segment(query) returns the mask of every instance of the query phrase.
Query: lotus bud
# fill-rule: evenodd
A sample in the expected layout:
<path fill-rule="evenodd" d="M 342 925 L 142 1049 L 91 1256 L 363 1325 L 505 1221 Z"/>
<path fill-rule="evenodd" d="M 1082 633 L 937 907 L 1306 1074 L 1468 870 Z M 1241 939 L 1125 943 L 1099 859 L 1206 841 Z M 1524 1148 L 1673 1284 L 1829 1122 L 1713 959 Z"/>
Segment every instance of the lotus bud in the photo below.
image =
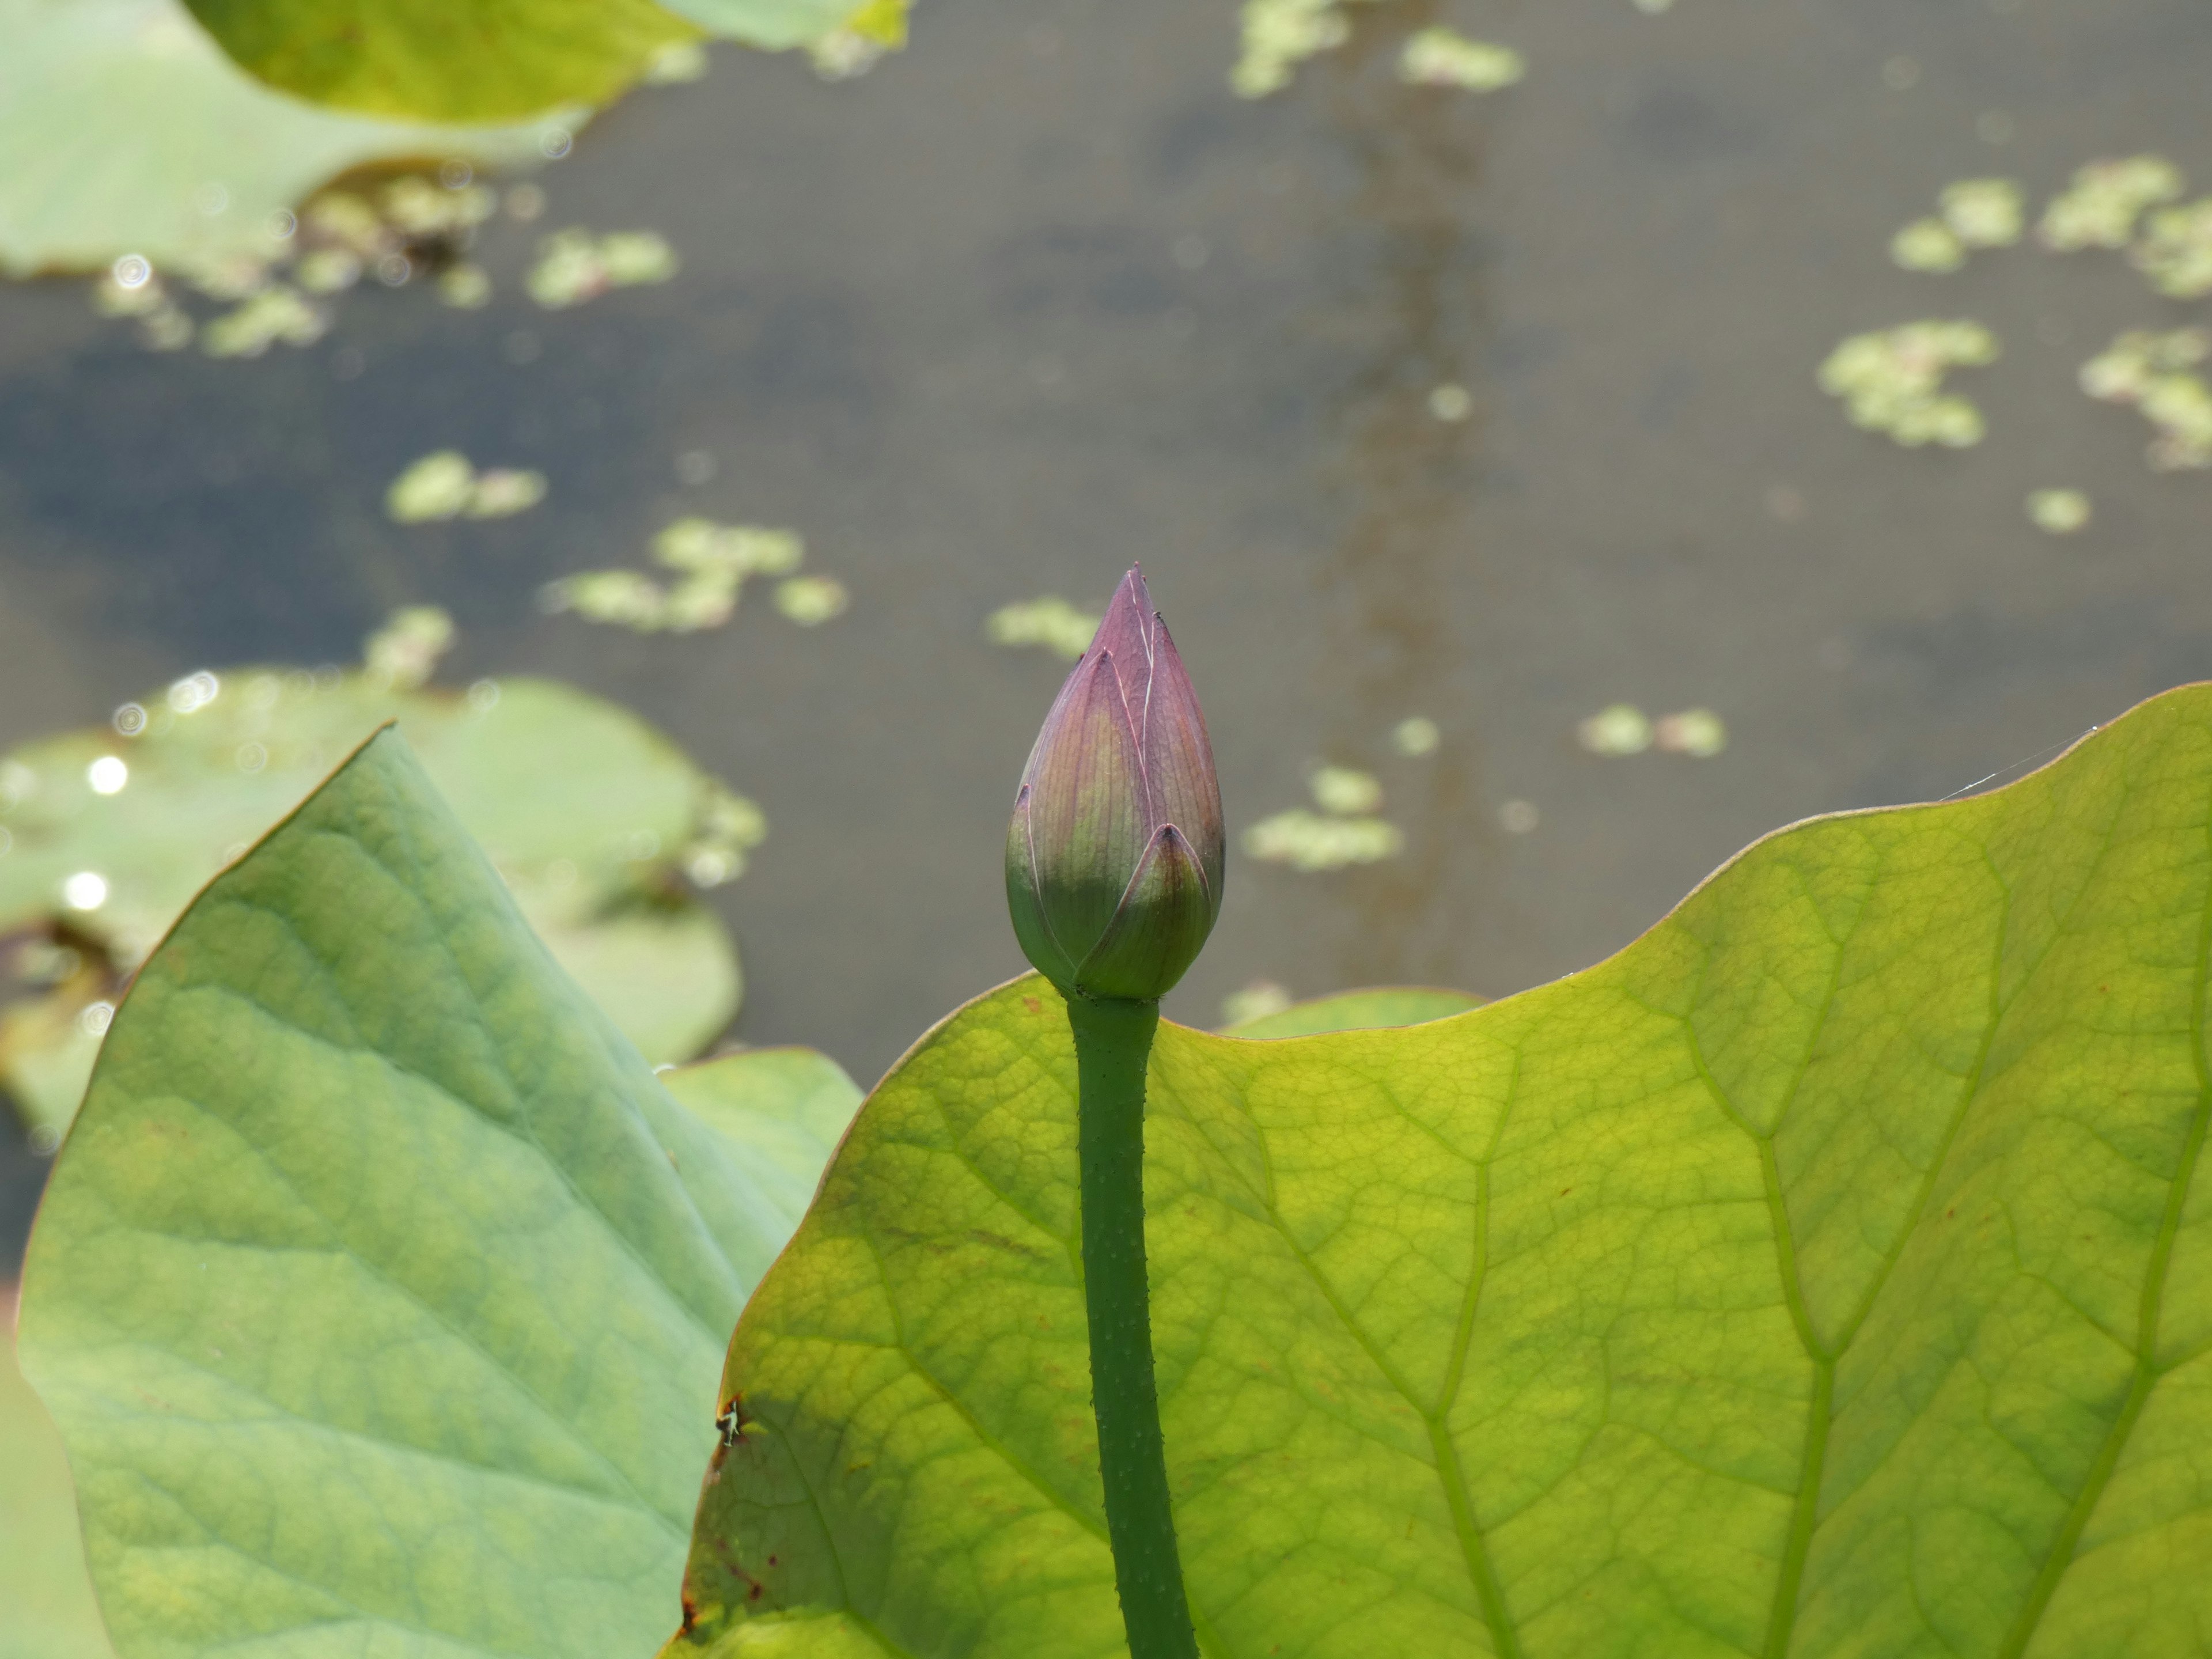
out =
<path fill-rule="evenodd" d="M 1223 815 L 1209 742 L 1196 698 L 1163 621 L 1153 610 L 1139 568 L 1133 568 L 1119 586 L 1092 641 L 1053 702 L 1022 775 L 1010 829 L 1006 864 L 1009 903 L 1016 933 L 1029 961 L 1065 992 L 1099 998 L 1156 1000 L 1181 978 L 1206 941 L 1220 909 L 1224 856 Z"/>

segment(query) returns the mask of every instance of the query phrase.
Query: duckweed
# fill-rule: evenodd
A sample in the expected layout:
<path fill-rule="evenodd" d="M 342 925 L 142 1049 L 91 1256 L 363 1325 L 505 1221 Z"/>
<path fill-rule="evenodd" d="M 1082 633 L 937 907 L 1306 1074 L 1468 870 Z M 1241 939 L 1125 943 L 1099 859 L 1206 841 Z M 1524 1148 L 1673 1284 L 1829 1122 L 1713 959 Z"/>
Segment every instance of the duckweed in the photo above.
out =
<path fill-rule="evenodd" d="M 805 575 L 788 578 L 778 584 L 774 599 L 780 613 L 802 627 L 817 626 L 842 614 L 849 607 L 850 597 L 846 586 L 835 578 L 820 575 Z"/>
<path fill-rule="evenodd" d="M 1979 443 L 1985 431 L 1980 411 L 1969 399 L 1943 391 L 1944 376 L 1954 367 L 1979 367 L 1995 361 L 2001 351 L 1996 337 L 1978 322 L 1927 320 L 1847 337 L 1829 355 L 1818 373 L 1821 389 L 1845 401 L 1850 419 L 1861 428 L 1886 433 L 1900 446 L 1917 447 L 1932 442 L 1955 448 Z"/>
<path fill-rule="evenodd" d="M 1929 217 L 1911 222 L 1895 233 L 1889 247 L 1892 262 L 1903 269 L 1934 274 L 1949 273 L 1964 266 L 1968 254 L 1965 245 L 1954 230 L 1941 219 Z"/>
<path fill-rule="evenodd" d="M 1374 813 L 1381 805 L 1383 796 L 1381 783 L 1371 774 L 1349 768 L 1326 765 L 1315 769 L 1309 784 L 1317 805 L 1326 812 L 1341 816 L 1357 816 Z"/>
<path fill-rule="evenodd" d="M 611 570 L 582 573 L 557 580 L 540 590 L 539 606 L 549 613 L 571 612 L 590 621 L 623 626 L 640 632 L 696 632 L 722 626 L 735 614 L 744 583 L 751 577 L 791 576 L 804 559 L 804 542 L 793 531 L 720 524 L 696 516 L 675 520 L 658 533 L 652 546 L 655 562 L 682 575 L 668 587 L 639 571 Z M 842 613 L 850 602 L 846 588 L 833 578 L 812 576 L 782 584 L 775 598 L 780 612 L 805 626 L 818 625 Z"/>
<path fill-rule="evenodd" d="M 1452 87 L 1478 92 L 1495 91 L 1521 81 L 1528 72 L 1525 58 L 1510 47 L 1470 39 L 1447 27 L 1433 27 L 1419 30 L 1406 40 L 1399 62 L 1400 78 L 1411 84 Z"/>
<path fill-rule="evenodd" d="M 2161 333 L 2145 331 L 2124 331 L 2103 352 L 2083 365 L 2078 379 L 2085 393 L 2100 401 L 2136 407 L 2156 431 L 2146 453 L 2150 466 L 2162 471 L 2212 467 L 2212 390 L 2195 370 L 2212 352 L 2212 333 L 2197 326 Z"/>
<path fill-rule="evenodd" d="M 2130 251 L 2130 262 L 2146 274 L 2159 294 L 2175 299 L 2196 299 L 2212 293 L 2212 196 L 2185 205 L 2153 212 L 2146 225 L 2143 237 Z"/>
<path fill-rule="evenodd" d="M 2092 515 L 2092 500 L 2082 491 L 2072 489 L 2044 489 L 2033 491 L 2026 498 L 2025 506 L 2029 520 L 2038 528 L 2051 535 L 2060 536 L 2075 533 L 2088 525 Z"/>
<path fill-rule="evenodd" d="M 1403 836 L 1396 826 L 1379 818 L 1329 817 L 1297 808 L 1277 813 L 1249 826 L 1243 839 L 1243 850 L 1252 858 L 1311 873 L 1382 861 L 1403 851 Z"/>
<path fill-rule="evenodd" d="M 2127 246 L 2139 216 L 2147 209 L 2179 199 L 2186 189 L 2185 176 L 2172 162 L 2157 155 L 2098 160 L 2076 170 L 2069 189 L 2049 202 L 2037 228 L 2037 239 L 2048 249 L 2064 252 L 2091 247 L 2118 249 Z"/>
<path fill-rule="evenodd" d="M 1436 722 L 1424 716 L 1413 716 L 1400 722 L 1392 729 L 1391 744 L 1397 753 L 1411 759 L 1434 754 L 1441 743 L 1441 732 Z"/>
<path fill-rule="evenodd" d="M 451 614 L 435 606 L 415 606 L 400 609 L 364 641 L 364 665 L 371 683 L 386 690 L 414 690 L 427 684 L 434 675 L 439 659 L 450 650 L 457 636 Z"/>
<path fill-rule="evenodd" d="M 1587 751 L 1601 757 L 1618 757 L 1643 752 L 1652 745 L 1654 732 L 1649 718 L 1632 704 L 1614 703 L 1577 723 L 1577 741 Z"/>
<path fill-rule="evenodd" d="M 1695 708 L 1662 717 L 1653 726 L 1653 740 L 1659 750 L 1698 758 L 1708 758 L 1721 753 L 1727 744 L 1727 730 L 1720 717 L 1709 708 Z"/>
<path fill-rule="evenodd" d="M 2025 203 L 2021 185 L 2004 177 L 1961 179 L 1945 186 L 1938 197 L 1942 222 L 1966 249 L 1989 249 L 2012 246 L 2021 240 L 2025 229 Z"/>
<path fill-rule="evenodd" d="M 1231 89 L 1240 97 L 1256 100 L 1287 87 L 1298 63 L 1345 42 L 1351 29 L 1340 0 L 1245 0 L 1240 15 L 1243 51 L 1231 76 Z"/>
<path fill-rule="evenodd" d="M 463 262 L 440 274 L 437 285 L 440 297 L 447 305 L 460 309 L 478 309 L 488 304 L 492 297 L 493 287 L 489 276 L 480 265 Z"/>
<path fill-rule="evenodd" d="M 422 457 L 395 478 L 386 492 L 386 514 L 398 523 L 419 523 L 464 516 L 480 519 L 509 516 L 537 505 L 547 494 L 548 483 L 544 473 L 527 470 L 489 469 L 479 474 L 459 451 L 443 450 Z"/>
<path fill-rule="evenodd" d="M 526 277 L 526 289 L 539 307 L 560 310 L 580 304 L 615 288 L 664 283 L 678 269 L 676 256 L 665 239 L 650 232 L 615 233 L 596 238 L 584 229 L 571 228 L 541 240 L 538 260 Z"/>
<path fill-rule="evenodd" d="M 202 349 L 208 356 L 220 357 L 248 357 L 262 356 L 270 344 L 280 341 L 297 347 L 314 343 L 328 331 L 329 319 L 293 287 L 275 283 L 245 301 L 236 309 L 208 321 L 199 332 Z"/>
<path fill-rule="evenodd" d="M 987 619 L 986 633 L 993 643 L 1011 647 L 1041 647 L 1069 661 L 1078 659 L 1087 647 L 1101 620 L 1099 613 L 1080 610 L 1059 596 L 1048 596 L 1038 599 L 1013 603 L 1000 608 Z"/>
<path fill-rule="evenodd" d="M 1310 873 L 1378 861 L 1397 855 L 1403 848 L 1403 833 L 1395 825 L 1374 815 L 1383 802 L 1381 783 L 1370 775 L 1352 768 L 1322 765 L 1310 772 L 1308 784 L 1321 812 L 1296 808 L 1275 814 L 1249 827 L 1242 842 L 1251 857 Z"/>

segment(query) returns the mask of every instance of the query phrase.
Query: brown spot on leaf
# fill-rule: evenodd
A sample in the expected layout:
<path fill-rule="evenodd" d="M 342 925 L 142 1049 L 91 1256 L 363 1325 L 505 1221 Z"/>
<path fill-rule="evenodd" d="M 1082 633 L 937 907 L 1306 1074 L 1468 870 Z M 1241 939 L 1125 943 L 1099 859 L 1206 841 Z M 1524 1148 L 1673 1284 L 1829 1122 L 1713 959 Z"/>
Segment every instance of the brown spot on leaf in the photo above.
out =
<path fill-rule="evenodd" d="M 1024 1006 L 1029 1013 L 1035 1014 L 1042 1013 L 1042 1000 L 1035 997 L 1024 996 L 1022 1000 Z"/>

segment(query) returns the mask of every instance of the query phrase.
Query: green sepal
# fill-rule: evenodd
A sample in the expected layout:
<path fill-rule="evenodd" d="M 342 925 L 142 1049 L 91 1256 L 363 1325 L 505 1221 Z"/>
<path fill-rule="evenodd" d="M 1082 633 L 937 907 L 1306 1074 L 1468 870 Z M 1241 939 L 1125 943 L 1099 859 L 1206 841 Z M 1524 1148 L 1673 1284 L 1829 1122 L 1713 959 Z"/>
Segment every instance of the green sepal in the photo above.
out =
<path fill-rule="evenodd" d="M 1213 908 L 1202 868 L 1188 840 L 1176 826 L 1167 824 L 1151 842 L 1104 934 L 1074 974 L 1076 988 L 1091 996 L 1146 1000 L 1158 1000 L 1180 980 L 1203 946 L 1213 923 Z"/>

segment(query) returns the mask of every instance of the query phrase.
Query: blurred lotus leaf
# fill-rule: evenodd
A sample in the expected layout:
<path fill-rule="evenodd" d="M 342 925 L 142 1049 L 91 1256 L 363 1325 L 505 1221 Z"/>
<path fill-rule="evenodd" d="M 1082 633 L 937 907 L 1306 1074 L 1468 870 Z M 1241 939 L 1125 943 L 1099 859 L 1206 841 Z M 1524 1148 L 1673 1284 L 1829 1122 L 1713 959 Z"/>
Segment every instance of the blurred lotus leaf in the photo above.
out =
<path fill-rule="evenodd" d="M 546 945 L 652 1062 L 680 1060 L 697 1053 L 729 1022 L 741 993 L 735 950 L 721 922 L 692 890 L 734 878 L 766 830 L 760 815 L 629 711 L 558 683 L 531 679 L 480 683 L 467 692 L 409 689 L 386 672 L 356 675 L 258 667 L 197 676 L 119 712 L 116 726 L 43 739 L 0 762 L 0 993 L 17 995 L 0 1011 L 0 1080 L 48 1144 L 73 1112 L 121 988 L 198 890 L 266 832 L 380 724 L 396 719 L 436 784 L 487 851 Z"/>
<path fill-rule="evenodd" d="M 455 126 L 405 124 L 311 107 L 261 85 L 229 61 L 177 0 L 0 0 L 0 272 L 21 276 L 44 270 L 100 268 L 134 253 L 156 267 L 198 270 L 237 260 L 258 266 L 286 247 L 279 215 L 325 180 L 364 163 L 405 158 L 450 158 L 502 167 L 540 159 L 541 124 Z M 580 110 L 561 115 L 564 130 L 583 118 Z M 331 6 L 328 15 L 343 19 L 352 8 Z"/>
<path fill-rule="evenodd" d="M 902 45 L 905 7 L 902 0 L 877 0 L 856 6 L 854 0 L 668 0 L 669 9 L 713 35 L 765 50 L 783 50 L 808 45 L 845 28 L 875 35 L 883 46 Z M 896 12 L 897 19 L 896 38 L 884 38 L 890 33 L 884 15 Z"/>
<path fill-rule="evenodd" d="M 650 0 L 187 0 L 193 14 L 237 64 L 270 85 L 320 104 L 382 116 L 449 121 L 501 121 L 542 113 L 563 104 L 604 104 L 642 76 L 662 48 L 694 35 L 691 27 Z"/>

